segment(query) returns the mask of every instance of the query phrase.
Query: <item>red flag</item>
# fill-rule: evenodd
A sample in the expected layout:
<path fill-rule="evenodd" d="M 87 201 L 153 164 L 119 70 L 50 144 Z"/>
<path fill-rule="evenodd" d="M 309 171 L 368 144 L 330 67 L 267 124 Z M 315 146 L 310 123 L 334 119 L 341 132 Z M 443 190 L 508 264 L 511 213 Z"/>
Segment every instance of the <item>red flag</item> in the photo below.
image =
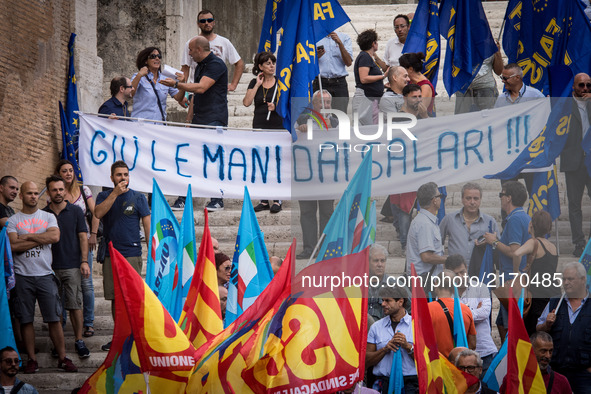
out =
<path fill-rule="evenodd" d="M 509 318 L 508 335 L 507 370 L 506 381 L 507 393 L 545 393 L 546 389 L 533 348 L 529 340 L 525 326 L 515 299 L 511 290 L 511 295 L 509 299 Z"/>
<path fill-rule="evenodd" d="M 223 330 L 223 326 L 218 287 L 218 283 L 214 251 L 208 224 L 208 211 L 204 209 L 205 222 L 203 235 L 195 267 L 195 271 L 192 279 L 187 297 L 178 324 L 194 346 L 198 348 Z"/>

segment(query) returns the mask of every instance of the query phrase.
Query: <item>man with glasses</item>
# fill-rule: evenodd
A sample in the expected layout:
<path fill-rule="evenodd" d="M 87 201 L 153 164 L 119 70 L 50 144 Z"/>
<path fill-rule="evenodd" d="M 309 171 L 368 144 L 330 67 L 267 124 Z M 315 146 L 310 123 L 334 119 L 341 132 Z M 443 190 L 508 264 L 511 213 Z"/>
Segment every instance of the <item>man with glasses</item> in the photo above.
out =
<path fill-rule="evenodd" d="M 110 90 L 112 97 L 101 105 L 97 113 L 101 114 L 110 115 L 109 119 L 117 119 L 117 117 L 130 117 L 131 113 L 128 109 L 128 100 L 132 100 L 135 89 L 132 85 L 130 79 L 122 76 L 113 78 L 110 84 Z"/>
<path fill-rule="evenodd" d="M 574 77 L 573 93 L 572 117 L 566 142 L 560 157 L 560 171 L 565 173 L 566 186 L 569 211 L 569 219 L 571 230 L 572 242 L 575 247 L 573 255 L 580 258 L 585 246 L 585 238 L 582 225 L 582 212 L 581 207 L 583 194 L 586 186 L 589 195 L 591 196 L 591 179 L 584 163 L 584 154 L 582 142 L 591 123 L 591 77 L 584 73 L 579 73 Z"/>
<path fill-rule="evenodd" d="M 544 97 L 543 93 L 534 87 L 528 86 L 523 83 L 523 72 L 520 66 L 515 63 L 510 63 L 503 67 L 503 70 L 500 77 L 504 84 L 506 90 L 498 97 L 495 106 L 497 108 L 528 101 Z"/>
<path fill-rule="evenodd" d="M 538 321 L 537 330 L 548 332 L 553 340 L 555 350 L 552 354 L 550 364 L 553 370 L 566 376 L 574 393 L 591 393 L 591 336 L 589 332 L 591 325 L 591 304 L 589 300 L 589 293 L 587 287 L 587 273 L 585 267 L 579 261 L 566 264 L 562 272 L 562 279 L 565 296 L 551 298 Z"/>
<path fill-rule="evenodd" d="M 482 366 L 483 362 L 478 353 L 473 350 L 467 349 L 460 352 L 455 360 L 451 360 L 459 370 L 463 371 L 480 379 L 482 372 Z M 477 393 L 486 394 L 497 393 L 490 389 L 483 383 L 479 380 L 477 383 L 469 387 L 465 393 Z"/>
<path fill-rule="evenodd" d="M 16 376 L 19 371 L 19 363 L 20 363 L 18 354 L 13 347 L 8 346 L 0 350 L 0 358 L 1 362 L 0 367 L 0 394 L 36 394 L 39 392 L 31 385 L 20 381 Z"/>
<path fill-rule="evenodd" d="M 234 65 L 234 72 L 231 81 L 228 85 L 228 91 L 235 91 L 244 70 L 244 63 L 240 56 L 231 42 L 226 38 L 214 33 L 215 21 L 213 13 L 208 10 L 202 10 L 198 13 L 197 20 L 197 25 L 200 30 L 200 36 L 205 37 L 209 42 L 212 53 L 222 59 L 225 63 Z M 193 81 L 193 76 L 197 63 L 192 57 L 189 52 L 189 43 L 191 39 L 186 42 L 181 61 L 182 68 L 181 69 L 184 74 L 184 81 L 189 82 Z"/>
<path fill-rule="evenodd" d="M 399 66 L 399 59 L 402 54 L 402 52 L 410 27 L 410 21 L 407 15 L 399 14 L 394 18 L 393 25 L 396 36 L 389 40 L 386 45 L 384 56 L 384 60 L 380 59 L 375 53 L 374 59 L 383 71 L 387 70 L 388 67 Z"/>

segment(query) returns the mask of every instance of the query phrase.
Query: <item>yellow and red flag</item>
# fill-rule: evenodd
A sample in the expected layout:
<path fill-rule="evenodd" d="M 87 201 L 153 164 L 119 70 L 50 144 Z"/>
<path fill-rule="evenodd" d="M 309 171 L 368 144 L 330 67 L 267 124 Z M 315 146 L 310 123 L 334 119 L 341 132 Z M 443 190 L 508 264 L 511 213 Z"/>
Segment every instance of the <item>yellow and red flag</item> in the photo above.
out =
<path fill-rule="evenodd" d="M 427 300 L 421 284 L 417 281 L 411 281 L 412 287 L 412 316 L 414 340 L 414 353 L 419 383 L 420 393 L 463 393 L 470 386 L 478 382 L 478 378 L 459 370 L 441 354 L 438 350 Z M 411 278 L 419 278 L 413 264 L 411 264 Z"/>
<path fill-rule="evenodd" d="M 533 348 L 529 340 L 525 326 L 515 299 L 511 294 L 509 301 L 508 351 L 507 358 L 506 393 L 545 393 L 546 389 Z"/>
<path fill-rule="evenodd" d="M 147 392 L 147 383 L 151 392 L 181 393 L 185 392 L 187 382 L 195 363 L 194 355 L 195 349 L 168 312 L 143 280 L 118 251 L 109 244 L 109 251 L 113 268 L 115 295 L 115 324 L 111 348 L 104 362 L 92 376 L 87 380 L 82 388 L 81 393 L 128 393 Z"/>
<path fill-rule="evenodd" d="M 208 224 L 208 212 L 204 208 L 204 215 L 205 219 L 203 236 L 201 242 L 194 273 L 183 309 L 178 324 L 196 349 L 197 349 L 223 330 L 223 322 L 221 313 L 215 257 L 211 236 Z"/>

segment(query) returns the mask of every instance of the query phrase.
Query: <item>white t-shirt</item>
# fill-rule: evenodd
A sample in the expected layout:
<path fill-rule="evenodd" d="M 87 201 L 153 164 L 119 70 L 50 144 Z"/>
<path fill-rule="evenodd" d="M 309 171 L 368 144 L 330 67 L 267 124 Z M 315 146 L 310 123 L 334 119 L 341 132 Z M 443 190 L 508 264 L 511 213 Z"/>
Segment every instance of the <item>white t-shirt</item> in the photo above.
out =
<path fill-rule="evenodd" d="M 24 276 L 43 276 L 52 274 L 52 257 L 51 244 L 37 246 L 21 253 L 13 253 L 14 265 L 14 270 L 16 274 Z M 26 214 L 19 212 L 9 218 L 7 224 L 7 233 L 28 234 L 45 233 L 48 229 L 53 227 L 58 228 L 56 216 L 42 210 L 38 209 L 34 214 Z"/>
<path fill-rule="evenodd" d="M 397 36 L 389 40 L 386 45 L 384 57 L 384 60 L 390 67 L 395 66 L 399 66 L 399 59 L 402 54 L 402 49 L 403 51 L 404 44 L 400 42 Z"/>
<path fill-rule="evenodd" d="M 216 34 L 216 38 L 209 42 L 211 51 L 220 58 L 227 64 L 236 64 L 241 58 L 232 43 L 226 38 Z M 190 66 L 189 83 L 193 83 L 194 79 L 194 71 L 197 65 L 197 61 L 196 63 L 189 54 L 189 43 L 192 38 L 186 42 L 181 61 L 181 66 L 188 65 Z"/>

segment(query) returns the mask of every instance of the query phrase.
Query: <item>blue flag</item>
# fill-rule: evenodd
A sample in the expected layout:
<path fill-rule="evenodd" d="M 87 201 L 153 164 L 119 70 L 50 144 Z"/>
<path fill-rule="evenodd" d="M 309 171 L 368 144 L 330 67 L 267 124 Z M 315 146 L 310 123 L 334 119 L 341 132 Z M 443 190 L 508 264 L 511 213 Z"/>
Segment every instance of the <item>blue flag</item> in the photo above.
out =
<path fill-rule="evenodd" d="M 227 303 L 224 326 L 228 326 L 250 306 L 267 286 L 273 277 L 273 273 L 268 254 L 264 241 L 264 236 L 257 221 L 247 188 L 245 186 L 245 194 L 232 263 L 231 277 L 229 282 Z"/>
<path fill-rule="evenodd" d="M 179 276 L 181 290 L 176 293 L 176 299 L 174 311 L 171 315 L 178 322 L 190 287 L 195 268 L 195 264 L 197 256 L 197 251 L 192 194 L 192 189 L 189 183 L 183 214 L 178 239 L 178 246 L 179 250 L 177 254 L 178 258 Z"/>
<path fill-rule="evenodd" d="M 315 2 L 311 0 L 293 0 L 286 3 L 282 25 L 283 33 L 279 46 L 277 58 L 278 99 L 277 110 L 282 117 L 284 127 L 292 133 L 292 138 L 295 142 L 297 137 L 292 120 L 292 113 L 297 117 L 305 109 L 309 102 L 311 83 L 319 72 L 315 43 L 342 25 L 350 20 L 340 5 L 336 0 L 319 1 Z"/>
<path fill-rule="evenodd" d="M 515 160 L 504 170 L 493 175 L 487 175 L 483 178 L 511 179 L 517 176 L 524 169 L 529 169 L 549 167 L 560 154 L 566 142 L 568 136 L 571 117 L 572 103 L 572 98 L 560 98 L 555 100 L 554 104 L 545 126 L 538 136 L 526 146 Z"/>
<path fill-rule="evenodd" d="M 454 330 L 453 335 L 454 343 L 456 347 L 468 347 L 467 335 L 465 329 L 464 320 L 458 293 L 457 287 L 454 286 L 454 313 L 453 324 Z"/>
<path fill-rule="evenodd" d="M 283 20 L 283 14 L 287 1 L 285 0 L 267 0 L 262 28 L 259 43 L 258 52 L 262 52 L 265 51 L 274 53 L 276 49 L 277 34 L 281 31 Z"/>
<path fill-rule="evenodd" d="M 326 236 L 319 251 L 316 262 L 350 254 L 355 250 L 360 250 L 362 236 L 364 227 L 371 226 L 371 212 L 372 212 L 370 200 L 371 195 L 372 165 L 372 149 L 364 156 L 363 160 L 343 194 L 323 232 Z M 370 218 L 366 223 L 364 213 L 370 211 Z M 375 229 L 375 212 L 373 217 Z M 371 234 L 371 229 L 367 230 Z"/>
<path fill-rule="evenodd" d="M 519 64 L 523 71 L 523 80 L 526 85 L 533 86 L 547 95 L 552 91 L 553 96 L 561 91 L 564 96 L 569 95 L 572 82 L 572 76 L 580 72 L 588 73 L 591 68 L 591 48 L 588 44 L 591 39 L 591 24 L 585 14 L 580 1 L 570 1 L 548 0 L 544 1 L 522 0 L 510 0 L 505 15 L 505 27 L 503 35 L 503 47 L 509 62 Z M 548 72 L 553 66 L 566 65 L 572 70 L 571 80 L 563 80 L 564 73 L 554 72 Z"/>
<path fill-rule="evenodd" d="M 390 374 L 389 384 L 388 389 L 388 393 L 400 394 L 403 393 L 404 387 L 404 380 L 403 376 L 402 367 L 401 348 L 393 353 L 393 359 Z"/>
<path fill-rule="evenodd" d="M 0 264 L 1 275 L 2 279 L 0 285 L 0 331 L 3 335 L 0 335 L 0 349 L 9 346 L 17 350 L 17 348 L 14 336 L 8 303 L 8 296 L 5 278 L 5 253 L 10 247 L 8 240 L 6 225 L 0 233 L 0 259 L 2 260 Z"/>
<path fill-rule="evenodd" d="M 68 123 L 67 118 L 65 113 L 61 102 L 59 102 L 60 118 L 61 127 L 62 133 L 62 142 L 63 146 L 61 158 L 69 160 L 72 163 L 77 181 L 82 185 L 83 179 L 81 170 L 77 162 L 76 153 L 76 148 L 74 144 L 74 135 L 71 128 Z"/>
<path fill-rule="evenodd" d="M 493 38 L 487 19 L 480 1 L 468 0 L 443 0 L 439 11 L 440 19 L 440 32 L 448 39 L 443 72 L 443 80 L 449 97 L 456 92 L 465 93 L 480 69 L 484 60 L 495 54 L 498 50 Z"/>
<path fill-rule="evenodd" d="M 77 82 L 74 65 L 74 43 L 76 35 L 77 34 L 71 33 L 70 39 L 68 44 L 69 64 L 68 75 L 67 98 L 65 111 L 68 124 L 71 131 L 74 144 L 75 152 L 78 148 L 79 117 L 74 112 L 79 110 L 77 92 Z"/>
<path fill-rule="evenodd" d="M 530 197 L 528 207 L 528 213 L 531 217 L 536 212 L 542 210 L 547 211 L 554 220 L 559 217 L 561 212 L 559 194 L 556 171 L 556 165 L 554 165 L 552 169 L 548 171 L 538 172 L 534 174 L 532 189 L 529 193 Z"/>
<path fill-rule="evenodd" d="M 425 59 L 423 67 L 423 73 L 430 81 L 434 87 L 436 87 L 438 76 L 440 57 L 440 38 L 439 27 L 440 25 L 438 5 L 436 0 L 419 0 L 403 49 L 401 53 L 412 53 L 421 52 L 425 54 Z"/>
<path fill-rule="evenodd" d="M 178 294 L 181 290 L 177 260 L 179 229 L 178 222 L 155 180 L 153 181 L 152 204 L 150 234 L 145 235 L 150 237 L 145 282 L 153 291 L 166 309 L 171 313 L 175 310 Z M 173 318 L 178 321 L 179 316 Z"/>
<path fill-rule="evenodd" d="M 498 392 L 505 376 L 506 376 L 507 372 L 507 354 L 508 342 L 509 341 L 505 340 L 496 356 L 493 359 L 485 375 L 482 380 L 488 387 L 490 389 L 496 392 Z"/>
<path fill-rule="evenodd" d="M 0 258 L 4 259 L 3 260 L 5 285 L 6 288 L 7 298 L 10 299 L 10 292 L 15 286 L 15 280 L 14 267 L 11 248 L 7 233 L 5 231 L 3 236 L 0 232 L 0 243 L 4 245 L 3 253 L 0 253 Z"/>

